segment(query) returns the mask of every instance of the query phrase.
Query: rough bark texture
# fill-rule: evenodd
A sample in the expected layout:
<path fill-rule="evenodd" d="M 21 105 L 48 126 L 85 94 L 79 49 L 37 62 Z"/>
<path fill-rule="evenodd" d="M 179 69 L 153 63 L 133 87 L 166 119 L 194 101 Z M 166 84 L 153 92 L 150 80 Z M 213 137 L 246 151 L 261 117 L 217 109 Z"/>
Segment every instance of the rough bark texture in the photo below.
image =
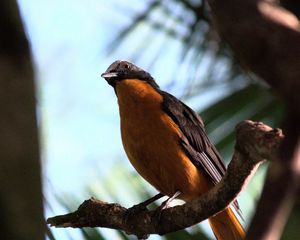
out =
<path fill-rule="evenodd" d="M 285 140 L 280 152 L 280 157 L 270 165 L 264 189 L 254 217 L 247 235 L 247 239 L 266 240 L 273 240 L 280 239 L 281 234 L 294 202 L 299 189 L 300 175 L 300 145 L 299 141 L 300 97 L 300 70 L 299 66 L 300 60 L 300 24 L 296 16 L 279 5 L 273 0 L 246 0 L 242 1 L 236 0 L 208 0 L 218 31 L 231 47 L 237 58 L 248 70 L 253 72 L 259 76 L 275 89 L 278 94 L 284 99 L 288 113 L 285 124 L 284 130 L 286 134 Z M 292 1 L 286 0 L 283 3 L 290 8 L 292 5 Z M 293 3 L 296 8 L 299 4 Z"/>
<path fill-rule="evenodd" d="M 37 125 L 35 108 L 36 108 L 33 77 L 33 71 L 30 59 L 30 53 L 28 44 L 23 29 L 16 2 L 14 1 L 6 0 L 0 2 L 0 108 L 1 112 L 0 123 L 0 208 L 2 221 L 0 225 L 1 239 L 40 240 L 44 238 L 44 225 L 40 171 Z"/>
<path fill-rule="evenodd" d="M 149 211 L 147 210 L 138 212 L 127 209 L 117 204 L 110 204 L 95 199 L 85 200 L 76 212 L 47 219 L 47 223 L 57 227 L 103 227 L 123 230 L 128 233 L 143 238 L 149 234 L 164 234 L 189 227 L 213 215 L 226 208 L 237 196 L 241 190 L 249 180 L 258 166 L 263 160 L 268 159 L 274 161 L 279 158 L 279 149 L 284 137 L 280 129 L 273 129 L 261 123 L 257 123 L 250 121 L 245 121 L 237 126 L 237 141 L 234 154 L 225 176 L 220 183 L 207 193 L 197 200 L 192 201 L 180 206 L 177 206 L 163 210 L 160 215 L 155 211 Z"/>
<path fill-rule="evenodd" d="M 238 130 L 237 139 L 237 146 L 233 158 L 226 175 L 220 184 L 198 200 L 181 206 L 164 210 L 159 225 L 154 212 L 145 211 L 137 215 L 133 214 L 134 218 L 130 218 L 127 222 L 123 221 L 126 209 L 115 206 L 120 211 L 114 217 L 106 214 L 99 217 L 102 221 L 98 226 L 95 221 L 93 226 L 119 228 L 131 233 L 141 236 L 151 233 L 157 233 L 161 234 L 180 229 L 192 225 L 225 208 L 236 196 L 252 171 L 263 158 L 272 159 L 268 172 L 265 186 L 254 217 L 247 235 L 247 239 L 264 240 L 275 240 L 279 239 L 296 197 L 299 192 L 300 172 L 300 140 L 299 135 L 300 105 L 300 24 L 296 16 L 282 7 L 274 0 L 208 0 L 215 23 L 220 34 L 230 46 L 238 59 L 247 70 L 253 72 L 269 84 L 285 101 L 288 114 L 285 123 L 284 128 L 286 136 L 280 149 L 274 142 L 280 132 L 271 131 L 257 139 L 255 135 L 247 134 L 242 139 Z M 81 213 L 49 219 L 48 222 L 55 226 L 69 226 L 78 227 L 89 226 L 88 210 L 82 216 Z M 290 7 L 292 1 L 284 0 L 285 5 Z M 248 122 L 239 126 L 239 130 L 247 127 Z M 109 206 L 101 202 L 100 209 Z M 86 202 L 82 207 L 88 207 L 90 202 Z M 80 218 L 80 225 L 76 224 Z"/>

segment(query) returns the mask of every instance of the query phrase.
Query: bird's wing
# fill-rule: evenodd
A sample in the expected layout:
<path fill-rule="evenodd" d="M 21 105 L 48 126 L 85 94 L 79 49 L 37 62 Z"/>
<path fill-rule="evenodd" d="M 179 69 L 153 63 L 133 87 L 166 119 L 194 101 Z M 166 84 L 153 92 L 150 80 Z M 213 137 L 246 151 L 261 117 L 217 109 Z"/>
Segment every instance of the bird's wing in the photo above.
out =
<path fill-rule="evenodd" d="M 213 183 L 216 184 L 220 181 L 226 172 L 226 168 L 224 163 L 221 157 L 218 152 L 214 146 L 210 141 L 205 131 L 203 122 L 199 115 L 186 105 L 182 102 L 170 94 L 162 91 L 161 93 L 163 97 L 163 109 L 172 119 L 179 127 L 183 134 L 181 141 L 183 147 L 193 163 L 197 168 L 202 169 L 207 173 Z M 233 204 L 235 208 L 240 215 L 240 209 L 236 200 Z"/>
<path fill-rule="evenodd" d="M 163 109 L 172 119 L 179 127 L 183 134 L 184 135 L 181 140 L 182 145 L 196 167 L 204 169 L 206 173 L 210 176 L 211 180 L 214 184 L 218 183 L 224 175 L 226 171 L 226 168 L 222 159 L 214 146 L 210 141 L 207 136 L 204 129 L 204 125 L 202 120 L 198 114 L 197 114 L 190 108 L 182 102 L 170 94 L 162 91 L 163 99 Z"/>

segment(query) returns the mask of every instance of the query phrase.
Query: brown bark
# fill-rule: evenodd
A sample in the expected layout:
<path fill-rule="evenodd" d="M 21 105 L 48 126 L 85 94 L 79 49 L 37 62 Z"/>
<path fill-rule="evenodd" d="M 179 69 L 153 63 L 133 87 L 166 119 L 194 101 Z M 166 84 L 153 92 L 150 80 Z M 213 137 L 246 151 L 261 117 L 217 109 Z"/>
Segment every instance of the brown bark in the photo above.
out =
<path fill-rule="evenodd" d="M 287 136 L 283 142 L 280 153 L 280 158 L 271 164 L 268 173 L 260 201 L 258 205 L 253 219 L 248 232 L 247 239 L 259 239 L 270 240 L 281 239 L 281 235 L 297 196 L 297 192 L 299 188 L 300 158 L 300 146 L 299 137 L 300 129 L 298 125 L 299 121 L 291 120 L 288 121 L 289 126 L 287 126 L 286 133 Z"/>
<path fill-rule="evenodd" d="M 261 123 L 256 123 L 249 121 L 245 121 L 237 126 L 237 141 L 234 154 L 225 176 L 220 183 L 207 193 L 203 195 L 200 199 L 189 202 L 183 205 L 170 208 L 163 210 L 160 215 L 155 211 L 147 211 L 133 212 L 129 214 L 131 210 L 123 207 L 117 204 L 110 204 L 98 200 L 92 199 L 85 201 L 75 212 L 68 214 L 47 219 L 47 223 L 57 227 L 103 227 L 123 230 L 129 234 L 133 234 L 141 238 L 149 234 L 164 234 L 186 228 L 199 222 L 213 215 L 226 208 L 237 196 L 241 190 L 250 179 L 260 163 L 266 159 L 274 161 L 278 160 L 279 147 L 284 137 L 280 129 L 273 129 Z"/>
<path fill-rule="evenodd" d="M 300 93 L 299 95 L 300 83 L 299 79 L 300 73 L 300 69 L 298 65 L 300 61 L 300 24 L 296 16 L 276 3 L 278 1 L 264 0 L 246 0 L 242 1 L 236 0 L 208 0 L 213 16 L 214 22 L 221 36 L 231 47 L 239 61 L 249 70 L 255 73 L 272 86 L 286 101 L 295 114 L 300 115 L 300 110 L 299 106 L 300 100 Z"/>
<path fill-rule="evenodd" d="M 250 170 L 264 157 L 272 158 L 263 192 L 246 238 L 250 239 L 263 240 L 267 239 L 274 240 L 279 239 L 296 197 L 299 192 L 300 172 L 300 142 L 299 138 L 300 100 L 300 70 L 299 66 L 300 58 L 300 24 L 295 15 L 283 8 L 274 0 L 208 0 L 218 31 L 231 47 L 237 58 L 247 70 L 256 74 L 269 84 L 285 100 L 288 114 L 285 125 L 286 136 L 281 148 L 267 148 L 274 143 L 274 134 L 267 139 L 247 136 L 241 140 L 237 135 L 237 147 L 225 178 L 213 189 L 198 200 L 186 204 L 182 206 L 164 210 L 159 224 L 151 211 L 143 212 L 128 222 L 119 221 L 121 217 L 111 225 L 103 224 L 93 226 L 116 227 L 140 236 L 150 233 L 158 233 L 162 234 L 189 226 L 223 209 L 235 198 L 243 184 L 251 172 Z M 77 220 L 61 217 L 48 220 L 54 225 L 62 226 L 66 219 L 67 226 L 81 227 L 85 225 L 88 218 L 86 214 L 81 220 L 86 220 L 84 224 L 76 225 Z M 275 152 L 265 155 L 259 145 L 263 143 L 264 149 L 275 150 Z M 101 219 L 110 220 L 109 216 L 102 214 Z M 120 208 L 123 217 L 127 209 Z M 250 168 L 246 168 L 251 162 L 255 164 Z M 134 229 L 131 228 L 132 224 L 137 224 Z M 260 154 L 254 154 L 258 149 Z M 82 206 L 88 206 L 87 202 Z"/>
<path fill-rule="evenodd" d="M 5 0 L 0 3 L 0 105 L 1 112 L 0 123 L 0 202 L 1 222 L 0 227 L 1 239 L 40 240 L 44 238 L 44 224 L 41 185 L 38 139 L 36 115 L 35 110 L 36 106 L 33 77 L 33 72 L 28 43 L 24 33 L 16 2 L 14 1 Z"/>
<path fill-rule="evenodd" d="M 300 170 L 300 147 L 299 143 L 300 95 L 300 70 L 299 66 L 300 60 L 300 24 L 296 16 L 279 5 L 273 0 L 246 0 L 242 1 L 236 0 L 208 0 L 212 12 L 214 17 L 214 21 L 220 34 L 229 44 L 238 59 L 248 70 L 253 72 L 259 76 L 275 89 L 278 94 L 285 100 L 288 111 L 285 127 L 286 138 L 281 149 L 280 157 L 270 165 L 266 181 L 261 198 L 247 236 L 248 239 L 265 240 L 273 240 L 280 239 L 281 234 L 295 200 L 297 192 L 299 188 Z M 290 6 L 290 1 L 284 1 L 285 4 Z"/>

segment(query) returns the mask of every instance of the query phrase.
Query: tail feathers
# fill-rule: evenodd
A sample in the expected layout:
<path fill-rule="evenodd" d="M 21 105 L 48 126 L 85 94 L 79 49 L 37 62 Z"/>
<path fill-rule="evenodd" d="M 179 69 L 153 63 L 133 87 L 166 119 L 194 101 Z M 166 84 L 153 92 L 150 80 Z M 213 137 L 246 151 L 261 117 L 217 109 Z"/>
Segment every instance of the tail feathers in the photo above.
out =
<path fill-rule="evenodd" d="M 242 226 L 237 218 L 233 212 L 230 208 L 228 208 L 213 217 L 209 218 L 209 222 L 212 229 L 217 239 L 218 240 L 238 240 L 245 239 L 245 232 Z"/>

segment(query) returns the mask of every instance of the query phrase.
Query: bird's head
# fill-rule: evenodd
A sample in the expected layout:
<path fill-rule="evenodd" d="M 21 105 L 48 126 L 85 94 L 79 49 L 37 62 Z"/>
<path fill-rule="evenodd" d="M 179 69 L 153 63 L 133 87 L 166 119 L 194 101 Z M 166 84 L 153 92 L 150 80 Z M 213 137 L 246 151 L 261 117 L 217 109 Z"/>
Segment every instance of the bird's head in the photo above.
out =
<path fill-rule="evenodd" d="M 117 60 L 110 65 L 106 71 L 102 74 L 101 75 L 111 86 L 115 87 L 117 83 L 123 80 L 128 79 L 138 79 L 142 81 L 146 81 L 154 87 L 159 88 L 159 87 L 156 83 L 153 78 L 149 73 L 133 64 L 127 61 L 123 60 Z"/>

